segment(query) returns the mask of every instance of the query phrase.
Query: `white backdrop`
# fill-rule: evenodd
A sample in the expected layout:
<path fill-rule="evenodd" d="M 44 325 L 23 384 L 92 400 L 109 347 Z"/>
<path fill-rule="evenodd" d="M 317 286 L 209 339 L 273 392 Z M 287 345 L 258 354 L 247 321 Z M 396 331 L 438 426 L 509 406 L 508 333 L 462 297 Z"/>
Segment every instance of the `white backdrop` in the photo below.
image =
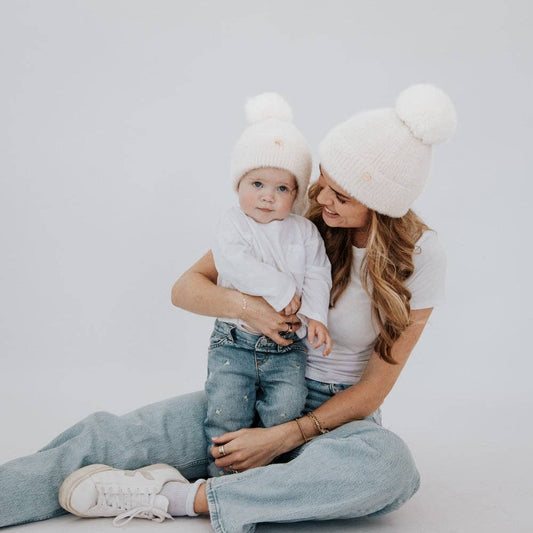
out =
<path fill-rule="evenodd" d="M 436 147 L 430 183 L 415 208 L 438 233 L 449 254 L 448 303 L 433 314 L 431 322 L 384 409 L 384 422 L 409 441 L 426 483 L 409 509 L 422 513 L 429 506 L 442 531 L 471 531 L 475 525 L 526 531 L 525 480 L 533 474 L 530 446 L 532 432 L 525 418 L 531 411 L 530 378 L 533 367 L 528 331 L 532 323 L 530 207 L 533 190 L 531 180 L 532 7 L 529 1 L 274 1 L 259 3 L 245 1 L 3 0 L 0 4 L 0 378 L 1 462 L 36 450 L 67 426 L 97 409 L 122 413 L 144 404 L 203 387 L 211 319 L 181 312 L 170 304 L 170 289 L 176 278 L 210 247 L 210 237 L 219 213 L 236 201 L 228 180 L 229 153 L 244 124 L 242 105 L 247 97 L 270 89 L 280 92 L 292 105 L 296 122 L 315 148 L 328 129 L 357 111 L 392 105 L 397 93 L 410 84 L 429 81 L 443 88 L 455 101 L 459 118 L 458 132 L 449 143 Z"/>

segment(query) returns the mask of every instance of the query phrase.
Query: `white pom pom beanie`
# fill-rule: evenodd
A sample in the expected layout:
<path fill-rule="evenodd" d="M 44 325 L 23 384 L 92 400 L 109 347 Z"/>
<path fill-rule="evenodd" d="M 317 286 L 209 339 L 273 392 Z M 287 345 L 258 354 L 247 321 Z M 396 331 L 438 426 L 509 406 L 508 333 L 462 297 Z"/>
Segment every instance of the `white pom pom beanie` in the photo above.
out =
<path fill-rule="evenodd" d="M 407 213 L 412 203 L 422 191 L 429 173 L 432 149 L 432 145 L 445 141 L 454 133 L 457 119 L 455 109 L 449 97 L 440 89 L 431 85 L 421 84 L 406 88 L 398 97 L 394 108 L 379 109 L 358 114 L 332 129 L 321 143 L 319 149 L 321 166 L 341 188 L 368 207 L 380 213 L 393 217 L 400 217 Z"/>
<path fill-rule="evenodd" d="M 284 169 L 290 172 L 295 176 L 298 186 L 298 194 L 292 209 L 293 213 L 302 214 L 305 209 L 306 201 L 306 194 L 312 168 L 312 161 L 311 152 L 308 142 L 292 122 L 292 112 L 290 107 L 282 97 L 275 93 L 263 93 L 248 100 L 245 107 L 246 120 L 250 125 L 246 128 L 238 140 L 234 148 L 231 159 L 231 178 L 236 191 L 240 180 L 249 171 L 257 168 L 272 167 Z"/>

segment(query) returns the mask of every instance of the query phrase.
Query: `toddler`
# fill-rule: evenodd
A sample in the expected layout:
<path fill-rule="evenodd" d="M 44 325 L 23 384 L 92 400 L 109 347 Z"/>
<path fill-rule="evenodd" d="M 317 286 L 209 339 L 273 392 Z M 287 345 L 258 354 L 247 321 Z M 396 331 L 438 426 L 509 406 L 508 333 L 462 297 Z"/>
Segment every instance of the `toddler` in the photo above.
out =
<path fill-rule="evenodd" d="M 251 125 L 243 132 L 233 151 L 231 173 L 240 205 L 225 213 L 218 225 L 212 249 L 220 286 L 238 289 L 243 295 L 243 310 L 246 305 L 246 295 L 262 296 L 274 309 L 287 315 L 296 313 L 303 325 L 293 333 L 289 324 L 282 335 L 293 341 L 288 347 L 280 346 L 241 320 L 219 317 L 210 339 L 206 388 L 208 406 L 205 426 L 209 444 L 212 437 L 257 424 L 268 427 L 301 417 L 307 394 L 305 379 L 306 349 L 302 340 L 307 330 L 309 341 L 317 346 L 325 344 L 324 355 L 329 354 L 332 344 L 326 325 L 330 298 L 331 281 L 330 266 L 320 234 L 310 221 L 296 214 L 303 211 L 312 165 L 309 144 L 292 122 L 291 109 L 281 97 L 274 93 L 266 93 L 249 100 L 246 106 L 246 115 Z M 211 477 L 226 473 L 216 467 L 209 452 L 212 461 L 208 468 Z"/>

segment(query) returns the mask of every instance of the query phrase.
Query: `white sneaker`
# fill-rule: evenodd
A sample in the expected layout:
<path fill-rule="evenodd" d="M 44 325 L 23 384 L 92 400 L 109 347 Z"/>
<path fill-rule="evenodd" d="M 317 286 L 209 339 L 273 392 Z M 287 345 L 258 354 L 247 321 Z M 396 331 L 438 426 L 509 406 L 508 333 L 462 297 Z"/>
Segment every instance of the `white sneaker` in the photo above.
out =
<path fill-rule="evenodd" d="M 177 482 L 190 483 L 174 468 L 165 464 L 157 464 L 131 471 L 115 469 L 109 466 L 98 464 L 93 464 L 82 468 L 70 474 L 63 482 L 59 491 L 59 503 L 63 508 L 71 513 L 81 517 L 111 517 L 115 516 L 114 525 L 124 525 L 134 517 L 150 519 L 161 523 L 165 518 L 173 519 L 168 513 L 169 500 L 159 493 L 166 482 Z"/>

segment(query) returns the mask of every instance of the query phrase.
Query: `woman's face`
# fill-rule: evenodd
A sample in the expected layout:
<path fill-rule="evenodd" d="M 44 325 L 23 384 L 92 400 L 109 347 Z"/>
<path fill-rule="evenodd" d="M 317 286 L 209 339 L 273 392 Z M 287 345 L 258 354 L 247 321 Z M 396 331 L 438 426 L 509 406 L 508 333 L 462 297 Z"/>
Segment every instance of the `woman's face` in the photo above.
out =
<path fill-rule="evenodd" d="M 321 190 L 317 197 L 317 201 L 322 207 L 322 217 L 327 226 L 334 227 L 366 229 L 369 223 L 370 217 L 370 209 L 357 200 L 352 197 L 338 185 L 333 180 L 321 166 L 320 168 L 320 176 L 318 182 L 321 188 Z"/>

